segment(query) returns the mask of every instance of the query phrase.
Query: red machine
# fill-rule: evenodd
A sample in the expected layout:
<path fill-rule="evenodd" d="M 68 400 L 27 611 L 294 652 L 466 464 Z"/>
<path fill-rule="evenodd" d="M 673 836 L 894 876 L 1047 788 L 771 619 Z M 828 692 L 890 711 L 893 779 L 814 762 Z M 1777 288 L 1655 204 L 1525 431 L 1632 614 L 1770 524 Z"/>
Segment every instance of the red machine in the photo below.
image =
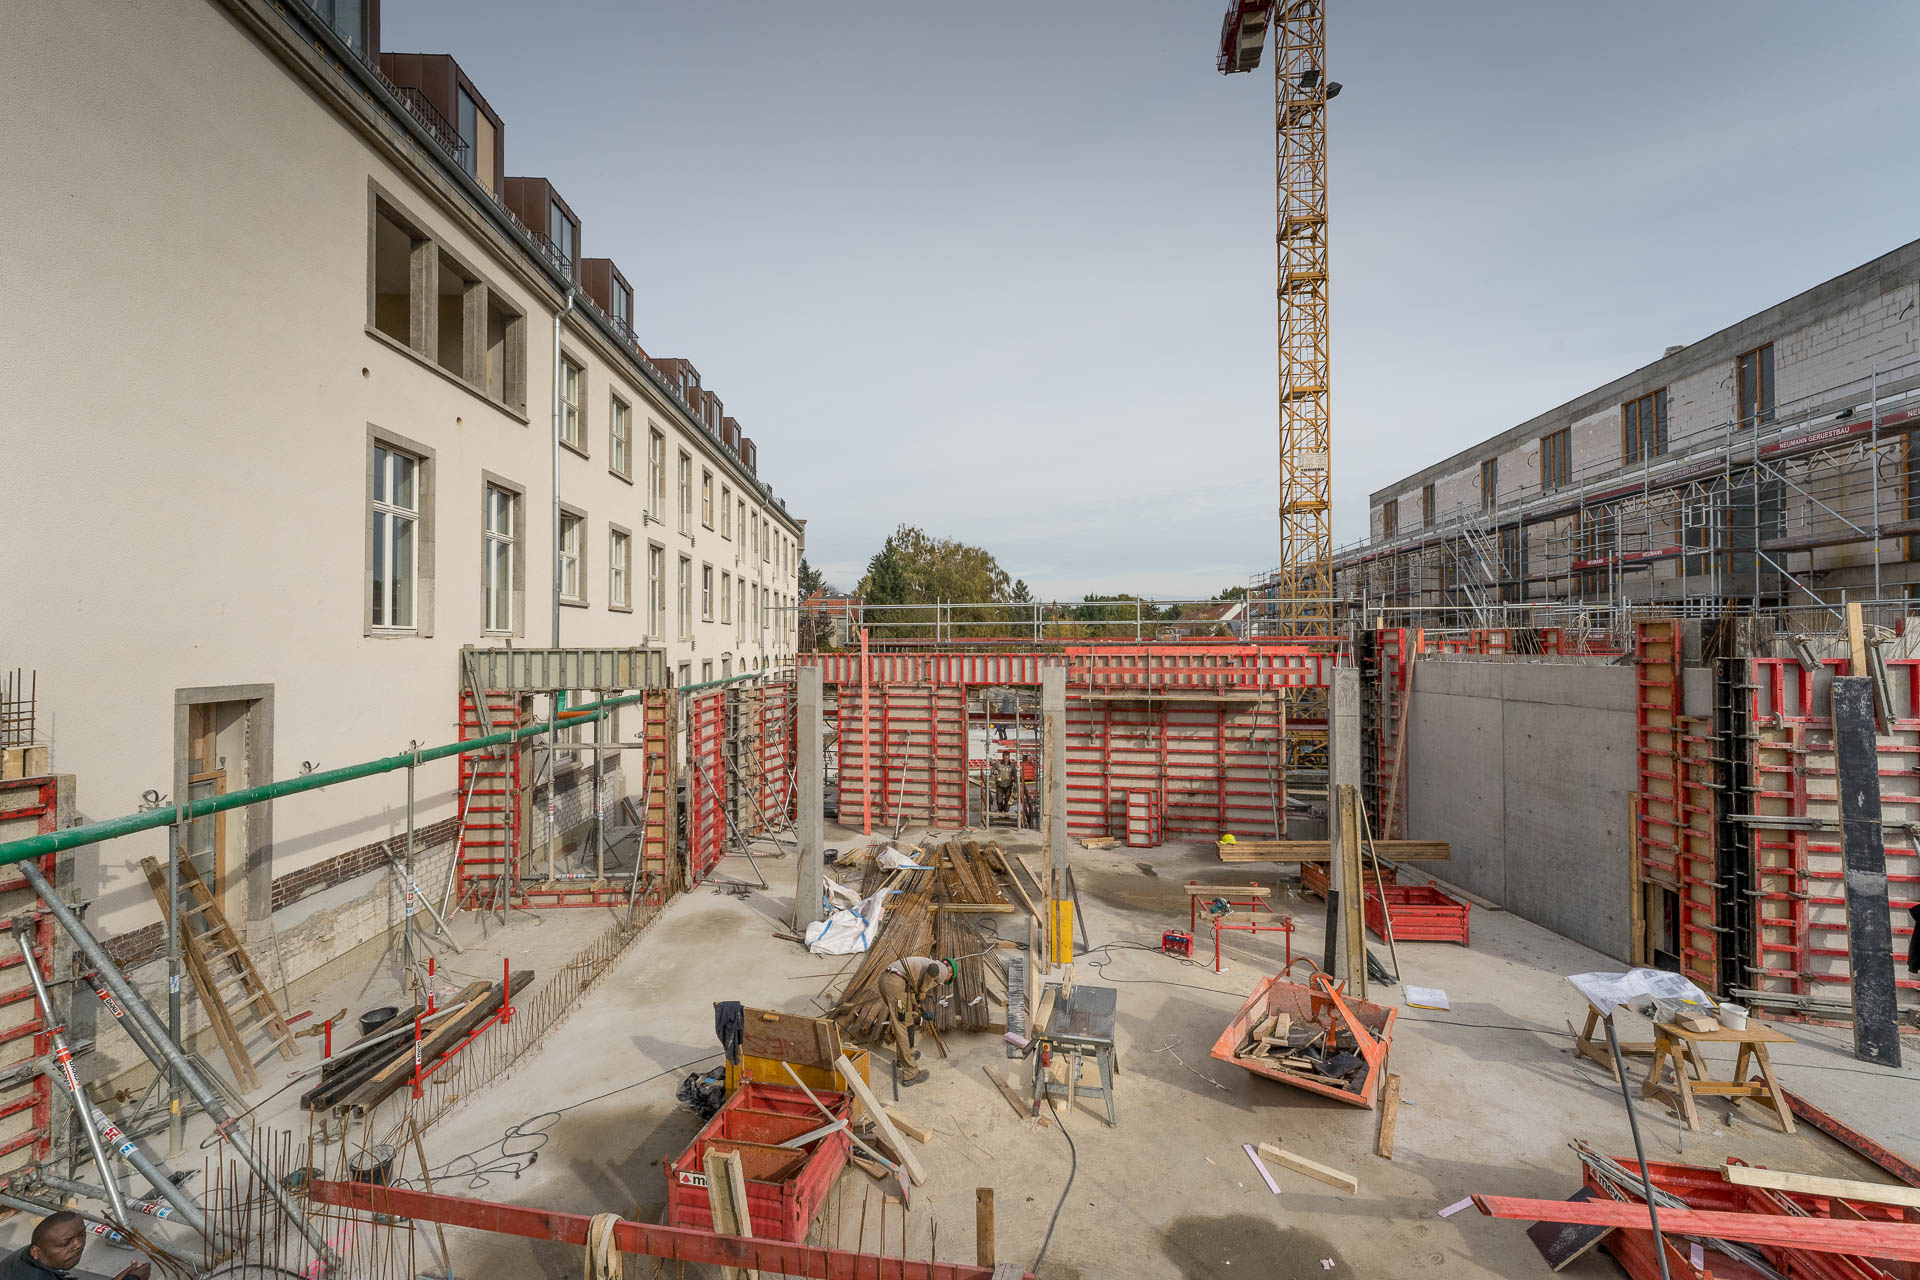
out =
<path fill-rule="evenodd" d="M 1190 958 L 1192 954 L 1194 938 L 1193 934 L 1174 930 L 1163 931 L 1161 946 L 1164 955 Z"/>

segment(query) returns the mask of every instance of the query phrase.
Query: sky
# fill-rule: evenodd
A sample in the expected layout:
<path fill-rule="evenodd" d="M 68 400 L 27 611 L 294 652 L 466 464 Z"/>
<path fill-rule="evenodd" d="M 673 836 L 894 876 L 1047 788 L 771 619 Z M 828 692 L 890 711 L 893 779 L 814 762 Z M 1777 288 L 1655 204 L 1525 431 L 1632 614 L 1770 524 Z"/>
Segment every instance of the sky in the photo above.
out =
<path fill-rule="evenodd" d="M 650 354 L 688 357 L 759 447 L 759 472 L 807 523 L 808 559 L 846 590 L 897 524 L 983 546 L 1042 600 L 1121 591 L 1164 598 L 1205 598 L 1273 566 L 1278 544 L 1272 74 L 1218 75 L 1214 61 L 1224 0 L 978 0 L 970 5 L 602 3 L 500 0 L 384 0 L 383 48 L 453 54 L 506 122 L 507 173 L 550 178 L 583 220 L 582 251 L 613 258 L 636 288 L 636 329 Z M 1329 115 L 1335 544 L 1362 539 L 1371 491 L 1914 238 L 1920 193 L 1910 82 L 1920 5 L 1726 0 L 1496 3 L 1491 0 L 1329 0 L 1327 75 L 1344 86 Z"/>

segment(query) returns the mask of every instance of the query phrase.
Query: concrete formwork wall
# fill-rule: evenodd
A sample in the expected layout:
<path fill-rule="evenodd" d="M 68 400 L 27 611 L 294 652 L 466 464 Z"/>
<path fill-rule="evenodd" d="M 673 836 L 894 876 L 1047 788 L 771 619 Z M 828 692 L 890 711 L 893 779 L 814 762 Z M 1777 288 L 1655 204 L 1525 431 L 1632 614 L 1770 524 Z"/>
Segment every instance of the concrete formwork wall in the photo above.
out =
<path fill-rule="evenodd" d="M 1409 835 L 1451 842 L 1453 861 L 1434 866 L 1435 873 L 1536 923 L 1624 961 L 1630 945 L 1629 797 L 1634 788 L 1635 683 L 1632 668 L 1511 661 L 1429 661 L 1414 663 L 1407 752 Z"/>

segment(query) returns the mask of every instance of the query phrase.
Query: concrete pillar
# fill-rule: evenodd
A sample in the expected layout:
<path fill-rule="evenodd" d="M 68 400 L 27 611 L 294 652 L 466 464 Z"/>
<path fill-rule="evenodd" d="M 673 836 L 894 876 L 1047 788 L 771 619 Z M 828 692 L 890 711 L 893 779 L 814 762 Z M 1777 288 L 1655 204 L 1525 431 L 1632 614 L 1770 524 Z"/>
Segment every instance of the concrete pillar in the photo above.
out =
<path fill-rule="evenodd" d="M 1349 893 L 1343 861 L 1340 855 L 1343 840 L 1338 788 L 1344 784 L 1358 788 L 1362 783 L 1361 696 L 1360 673 L 1357 667 L 1343 666 L 1334 670 L 1329 702 L 1329 782 L 1328 787 L 1329 887 L 1344 905 Z M 1344 938 L 1340 944 L 1331 948 L 1334 978 L 1341 980 L 1351 980 L 1349 957 L 1358 950 Z M 1328 921 L 1330 929 L 1337 918 L 1329 901 Z M 1363 886 L 1351 886 L 1351 893 L 1363 893 Z"/>
<path fill-rule="evenodd" d="M 1041 705 L 1044 770 L 1044 788 L 1042 796 L 1042 826 L 1045 854 L 1059 884 L 1063 884 L 1068 862 L 1066 779 L 1066 670 L 1054 665 L 1042 670 Z"/>
<path fill-rule="evenodd" d="M 823 699 L 822 672 L 816 667 L 806 667 L 797 672 L 796 750 L 795 755 L 797 808 L 796 831 L 799 847 L 795 895 L 795 925 L 800 930 L 822 918 L 824 818 L 823 813 Z"/>

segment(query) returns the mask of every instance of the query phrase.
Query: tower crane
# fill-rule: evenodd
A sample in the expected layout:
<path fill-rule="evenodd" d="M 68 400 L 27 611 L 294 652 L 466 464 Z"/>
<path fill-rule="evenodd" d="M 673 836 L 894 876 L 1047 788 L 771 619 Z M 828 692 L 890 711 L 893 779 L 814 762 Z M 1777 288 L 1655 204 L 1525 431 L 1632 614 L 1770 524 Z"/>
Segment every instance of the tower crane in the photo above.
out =
<path fill-rule="evenodd" d="M 1271 27 L 1275 48 L 1280 560 L 1273 586 L 1278 627 L 1282 635 L 1328 635 L 1334 627 L 1331 522 L 1331 475 L 1326 105 L 1341 89 L 1325 77 L 1325 0 L 1230 0 L 1219 41 L 1218 70 L 1225 75 L 1257 69 Z"/>

